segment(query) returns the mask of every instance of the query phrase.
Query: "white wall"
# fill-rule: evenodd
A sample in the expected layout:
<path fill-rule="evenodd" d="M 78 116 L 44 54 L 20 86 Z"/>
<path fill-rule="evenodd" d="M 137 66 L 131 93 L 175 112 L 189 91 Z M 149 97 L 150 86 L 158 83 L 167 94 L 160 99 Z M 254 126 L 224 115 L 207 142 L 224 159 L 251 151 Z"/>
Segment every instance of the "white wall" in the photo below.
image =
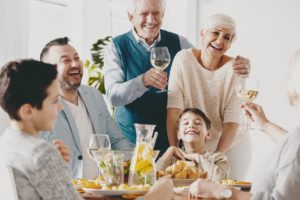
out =
<path fill-rule="evenodd" d="M 300 1 L 294 0 L 222 0 L 200 0 L 199 6 L 200 26 L 207 17 L 213 14 L 220 13 L 228 14 L 236 20 L 238 33 L 236 42 L 232 46 L 229 52 L 231 56 L 241 55 L 247 57 L 251 60 L 252 69 L 258 76 L 261 86 L 259 95 L 256 101 L 265 107 L 265 111 L 271 120 L 288 129 L 292 129 L 299 121 L 300 117 L 299 112 L 289 106 L 286 98 L 285 85 L 286 70 L 289 59 L 295 50 L 300 48 L 300 14 L 299 10 L 300 6 Z M 250 180 L 252 173 L 256 170 L 253 166 L 257 165 L 258 161 L 270 151 L 275 145 L 257 131 L 252 133 L 254 146 L 254 156 L 252 164 L 252 169 L 249 176 Z"/>
<path fill-rule="evenodd" d="M 1 0 L 0 7 L 0 63 L 0 67 L 10 60 L 13 59 L 25 57 L 26 53 L 26 33 L 25 29 L 26 25 L 26 21 L 24 17 L 27 6 L 27 0 L 14 0 L 16 1 L 8 0 Z M 3 132 L 3 130 L 7 127 L 9 122 L 7 114 L 0 108 L 0 137 Z"/>
<path fill-rule="evenodd" d="M 197 43 L 198 36 L 197 31 L 198 33 L 198 23 L 197 10 L 198 0 L 190 0 L 186 1 L 178 0 L 166 0 L 166 7 L 164 19 L 162 28 L 179 34 L 189 39 L 193 44 Z"/>
<path fill-rule="evenodd" d="M 126 32 L 131 29 L 131 24 L 128 19 L 127 14 L 127 9 L 129 0 L 89 0 L 83 2 L 83 14 L 82 18 L 83 26 L 83 38 L 82 36 L 83 43 L 82 56 L 85 60 L 90 58 L 90 51 L 92 44 L 96 42 L 100 38 L 110 35 L 115 36 Z M 188 38 L 194 43 L 196 43 L 196 31 L 194 31 L 197 26 L 196 9 L 197 11 L 197 0 L 181 1 L 183 0 L 166 0 L 166 10 L 162 27 L 167 30 L 175 32 Z"/>
<path fill-rule="evenodd" d="M 0 67 L 8 61 L 12 59 L 24 57 L 26 54 L 26 32 L 25 28 L 27 23 L 26 20 L 26 12 L 27 4 L 28 0 L 1 0 L 0 5 Z"/>
<path fill-rule="evenodd" d="M 90 54 L 90 50 L 92 46 L 93 42 L 94 43 L 100 38 L 107 37 L 105 36 L 111 35 L 111 29 L 110 0 L 80 0 L 84 2 L 82 2 L 82 9 L 83 15 L 79 17 L 83 18 L 82 19 L 82 27 L 81 29 L 82 33 L 82 37 L 81 39 L 83 44 L 80 54 L 81 52 L 81 57 L 84 59 L 90 59 L 91 55 Z"/>

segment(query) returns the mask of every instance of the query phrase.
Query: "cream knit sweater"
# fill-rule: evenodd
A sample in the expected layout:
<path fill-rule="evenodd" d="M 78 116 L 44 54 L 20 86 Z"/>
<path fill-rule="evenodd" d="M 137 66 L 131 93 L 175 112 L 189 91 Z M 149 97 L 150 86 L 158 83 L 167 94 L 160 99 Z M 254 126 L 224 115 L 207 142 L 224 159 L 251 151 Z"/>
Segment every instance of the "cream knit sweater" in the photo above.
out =
<path fill-rule="evenodd" d="M 204 68 L 198 61 L 191 49 L 186 49 L 180 51 L 175 57 L 171 69 L 169 83 L 168 103 L 167 108 L 178 108 L 182 110 L 186 108 L 195 107 L 200 109 L 207 114 L 212 123 L 212 138 L 206 142 L 206 150 L 214 152 L 217 148 L 218 142 L 222 133 L 222 123 L 231 122 L 239 123 L 241 110 L 240 107 L 241 102 L 237 97 L 235 93 L 235 86 L 238 76 L 232 69 L 232 65 L 233 59 L 229 61 L 216 70 L 210 71 Z M 236 139 L 241 137 L 237 136 L 232 146 L 237 142 Z"/>

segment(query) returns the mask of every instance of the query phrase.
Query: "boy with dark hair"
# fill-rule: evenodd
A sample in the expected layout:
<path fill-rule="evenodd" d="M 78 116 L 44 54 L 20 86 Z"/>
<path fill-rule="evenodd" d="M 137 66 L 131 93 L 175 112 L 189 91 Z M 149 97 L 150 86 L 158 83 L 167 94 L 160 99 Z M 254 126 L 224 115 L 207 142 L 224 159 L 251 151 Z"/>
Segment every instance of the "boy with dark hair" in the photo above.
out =
<path fill-rule="evenodd" d="M 0 163 L 10 167 L 13 173 L 17 189 L 19 200 L 26 199 L 30 200 L 37 199 L 82 199 L 73 186 L 71 182 L 71 177 L 67 163 L 61 157 L 57 149 L 38 137 L 40 131 L 52 131 L 58 114 L 62 107 L 58 90 L 57 71 L 55 65 L 47 64 L 33 60 L 20 60 L 10 62 L 1 68 L 0 75 L 0 105 L 8 114 L 11 120 L 10 127 L 7 128 L 0 140 Z"/>
<path fill-rule="evenodd" d="M 218 181 L 222 179 L 227 177 L 229 172 L 228 160 L 226 156 L 223 152 L 215 152 L 217 153 L 208 152 L 205 145 L 207 140 L 211 139 L 211 135 L 210 130 L 211 126 L 211 122 L 204 112 L 197 108 L 186 108 L 180 115 L 177 124 L 178 124 L 177 133 L 178 140 L 182 140 L 184 150 L 174 146 L 169 147 L 162 157 L 157 161 L 156 165 L 158 170 L 163 170 L 167 168 L 173 161 L 177 159 L 186 160 L 190 160 L 194 162 L 204 171 L 208 173 L 208 178 L 211 180 Z M 184 157 L 178 157 L 178 155 L 182 155 Z"/>

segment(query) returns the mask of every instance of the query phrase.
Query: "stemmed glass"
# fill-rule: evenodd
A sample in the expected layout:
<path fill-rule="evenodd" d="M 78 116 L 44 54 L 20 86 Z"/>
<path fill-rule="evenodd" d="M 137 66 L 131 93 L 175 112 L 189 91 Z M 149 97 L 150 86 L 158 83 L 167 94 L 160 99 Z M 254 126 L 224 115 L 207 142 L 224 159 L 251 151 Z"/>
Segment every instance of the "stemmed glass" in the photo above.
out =
<path fill-rule="evenodd" d="M 88 149 L 88 153 L 93 160 L 97 163 L 97 165 L 99 168 L 99 177 L 103 171 L 102 170 L 100 166 L 102 162 L 103 159 L 102 156 L 104 152 L 107 152 L 111 150 L 111 144 L 108 135 L 104 134 L 91 134 L 90 136 Z"/>
<path fill-rule="evenodd" d="M 163 71 L 170 63 L 171 58 L 167 47 L 153 47 L 151 51 L 150 59 L 152 66 Z M 167 92 L 167 91 L 164 87 L 161 91 L 157 91 L 160 92 Z"/>
<path fill-rule="evenodd" d="M 238 98 L 240 98 L 243 102 L 247 102 L 248 103 L 253 102 L 256 98 L 258 94 L 259 87 L 259 83 L 257 77 L 253 74 L 251 74 L 247 76 L 241 75 L 238 78 L 238 79 L 236 87 L 236 91 Z M 252 123 L 249 122 L 249 117 L 246 116 L 245 119 L 245 123 L 247 123 L 243 125 L 248 131 L 248 129 L 252 129 L 255 127 L 252 127 Z"/>

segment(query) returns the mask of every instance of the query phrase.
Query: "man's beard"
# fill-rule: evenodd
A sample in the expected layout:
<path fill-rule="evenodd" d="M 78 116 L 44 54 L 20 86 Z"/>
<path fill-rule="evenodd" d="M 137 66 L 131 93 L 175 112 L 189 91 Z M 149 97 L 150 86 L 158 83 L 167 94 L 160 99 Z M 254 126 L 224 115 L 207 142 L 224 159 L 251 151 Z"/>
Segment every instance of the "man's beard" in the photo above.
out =
<path fill-rule="evenodd" d="M 62 89 L 63 90 L 68 91 L 70 92 L 75 91 L 79 88 L 81 84 L 81 79 L 79 82 L 75 83 L 71 83 L 70 80 L 66 79 L 65 80 L 61 80 L 59 81 L 60 85 L 60 86 Z"/>

